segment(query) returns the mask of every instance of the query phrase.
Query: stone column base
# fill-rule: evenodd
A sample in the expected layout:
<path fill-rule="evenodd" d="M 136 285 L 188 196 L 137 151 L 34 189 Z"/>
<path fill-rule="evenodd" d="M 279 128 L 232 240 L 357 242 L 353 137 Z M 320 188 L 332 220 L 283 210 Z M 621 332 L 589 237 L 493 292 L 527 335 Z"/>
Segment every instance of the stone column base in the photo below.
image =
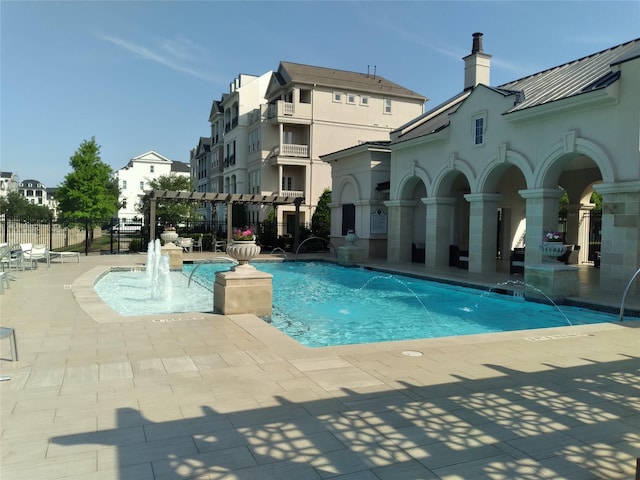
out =
<path fill-rule="evenodd" d="M 339 265 L 346 266 L 354 266 L 358 263 L 362 262 L 364 258 L 364 249 L 362 248 L 350 246 L 340 246 L 338 249 L 337 261 Z"/>
<path fill-rule="evenodd" d="M 169 260 L 169 266 L 170 270 L 182 270 L 183 264 L 183 249 L 171 242 L 170 242 L 161 247 L 161 254 L 168 254 Z"/>
<path fill-rule="evenodd" d="M 565 265 L 561 263 L 545 263 L 534 265 L 525 265 L 525 298 L 538 299 L 542 301 L 551 299 L 556 302 L 570 296 L 576 296 L 579 292 L 579 276 L 577 267 Z"/>
<path fill-rule="evenodd" d="M 272 275 L 258 270 L 246 264 L 243 268 L 237 267 L 231 271 L 217 272 L 215 277 L 214 290 L 214 312 L 227 315 L 234 314 L 253 314 L 259 316 L 270 316 L 272 312 Z"/>

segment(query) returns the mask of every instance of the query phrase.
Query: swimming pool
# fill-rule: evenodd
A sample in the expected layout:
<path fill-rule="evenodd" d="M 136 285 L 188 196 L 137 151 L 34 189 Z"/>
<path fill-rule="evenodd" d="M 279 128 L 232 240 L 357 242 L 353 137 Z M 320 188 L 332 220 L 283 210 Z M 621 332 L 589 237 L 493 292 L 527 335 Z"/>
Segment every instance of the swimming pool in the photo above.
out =
<path fill-rule="evenodd" d="M 277 328 L 304 345 L 314 347 L 489 333 L 615 321 L 615 316 L 578 307 L 545 305 L 493 292 L 423 280 L 400 275 L 392 275 L 359 268 L 347 268 L 325 262 L 253 262 L 254 267 L 273 275 L 273 312 L 270 321 Z M 216 271 L 229 269 L 229 264 L 203 264 L 198 267 L 193 275 L 202 285 L 213 285 Z M 196 265 L 184 265 L 183 272 L 189 275 Z"/>

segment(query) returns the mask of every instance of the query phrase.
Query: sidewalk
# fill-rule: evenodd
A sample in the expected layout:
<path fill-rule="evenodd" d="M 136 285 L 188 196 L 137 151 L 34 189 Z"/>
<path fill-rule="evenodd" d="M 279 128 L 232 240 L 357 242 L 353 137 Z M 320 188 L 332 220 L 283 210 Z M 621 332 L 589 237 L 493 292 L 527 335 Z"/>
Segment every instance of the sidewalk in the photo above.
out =
<path fill-rule="evenodd" d="M 633 477 L 640 444 L 640 398 L 637 387 L 640 364 L 639 321 L 496 334 L 315 349 L 307 349 L 251 315 L 226 316 L 198 313 L 123 318 L 101 305 L 93 307 L 90 298 L 75 297 L 72 284 L 100 265 L 143 265 L 145 255 L 82 256 L 79 263 L 56 263 L 23 273 L 0 298 L 2 326 L 16 328 L 20 361 L 11 363 L 8 339 L 1 340 L 0 374 L 13 377 L 0 384 L 0 476 L 1 480 L 208 479 L 308 479 L 337 478 L 343 480 L 408 479 L 627 479 Z"/>

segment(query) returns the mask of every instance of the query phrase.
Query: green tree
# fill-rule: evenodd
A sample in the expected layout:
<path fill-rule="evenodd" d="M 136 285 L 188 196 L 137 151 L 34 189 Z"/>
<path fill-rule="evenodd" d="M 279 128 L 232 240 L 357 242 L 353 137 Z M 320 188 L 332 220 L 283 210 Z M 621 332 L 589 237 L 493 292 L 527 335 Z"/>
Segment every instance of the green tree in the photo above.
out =
<path fill-rule="evenodd" d="M 70 164 L 73 171 L 65 176 L 64 180 L 57 192 L 57 197 L 60 213 L 59 218 L 65 224 L 86 227 L 88 231 L 115 216 L 119 207 L 118 201 L 119 191 L 116 180 L 112 176 L 112 170 L 110 166 L 102 162 L 100 156 L 100 147 L 93 138 L 89 141 L 85 140 L 70 159 Z"/>
<path fill-rule="evenodd" d="M 331 210 L 329 206 L 331 199 L 331 189 L 325 189 L 319 200 L 316 208 L 311 220 L 311 230 L 314 235 L 329 240 L 331 223 Z"/>
<path fill-rule="evenodd" d="M 9 192 L 6 197 L 0 198 L 0 212 L 4 213 L 11 219 L 30 221 L 47 221 L 53 216 L 51 211 L 47 206 L 33 204 L 28 201 L 24 196 L 17 192 Z"/>
<path fill-rule="evenodd" d="M 176 225 L 188 221 L 192 221 L 196 218 L 194 205 L 183 200 L 158 199 L 156 206 L 156 223 L 168 225 Z M 189 192 L 193 191 L 191 180 L 189 177 L 173 174 L 168 175 L 164 175 L 150 181 L 149 183 L 151 190 L 184 191 Z M 150 198 L 144 197 L 141 205 L 140 212 L 144 213 L 148 211 L 150 207 Z"/>

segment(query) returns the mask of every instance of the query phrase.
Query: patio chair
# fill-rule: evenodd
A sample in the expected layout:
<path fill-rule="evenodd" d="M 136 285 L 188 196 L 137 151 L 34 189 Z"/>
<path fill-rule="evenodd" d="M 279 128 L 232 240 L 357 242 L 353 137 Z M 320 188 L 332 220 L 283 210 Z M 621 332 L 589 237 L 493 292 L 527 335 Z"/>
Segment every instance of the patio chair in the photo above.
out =
<path fill-rule="evenodd" d="M 203 240 L 203 236 L 201 233 L 198 238 L 198 240 L 194 240 L 193 243 L 193 249 L 198 249 L 201 253 L 203 249 L 203 244 L 202 246 Z"/>
<path fill-rule="evenodd" d="M 0 262 L 3 272 L 7 267 L 9 271 L 9 279 L 14 280 L 17 278 L 11 275 L 11 270 L 19 271 L 18 270 L 24 271 L 23 252 L 21 246 L 17 243 L 12 245 L 6 245 L 0 249 Z"/>
<path fill-rule="evenodd" d="M 226 241 L 222 240 L 217 240 L 214 238 L 213 244 L 214 248 L 214 252 L 225 252 L 226 250 Z"/>
<path fill-rule="evenodd" d="M 29 262 L 31 269 L 36 268 L 37 268 L 39 260 L 46 260 L 49 268 L 49 258 L 48 249 L 46 245 L 42 244 L 33 244 L 29 250 L 23 250 L 23 257 L 25 262 Z"/>
<path fill-rule="evenodd" d="M 189 237 L 185 237 L 180 239 L 180 241 L 179 246 L 183 248 L 184 252 L 192 253 L 193 249 L 193 239 Z"/>

